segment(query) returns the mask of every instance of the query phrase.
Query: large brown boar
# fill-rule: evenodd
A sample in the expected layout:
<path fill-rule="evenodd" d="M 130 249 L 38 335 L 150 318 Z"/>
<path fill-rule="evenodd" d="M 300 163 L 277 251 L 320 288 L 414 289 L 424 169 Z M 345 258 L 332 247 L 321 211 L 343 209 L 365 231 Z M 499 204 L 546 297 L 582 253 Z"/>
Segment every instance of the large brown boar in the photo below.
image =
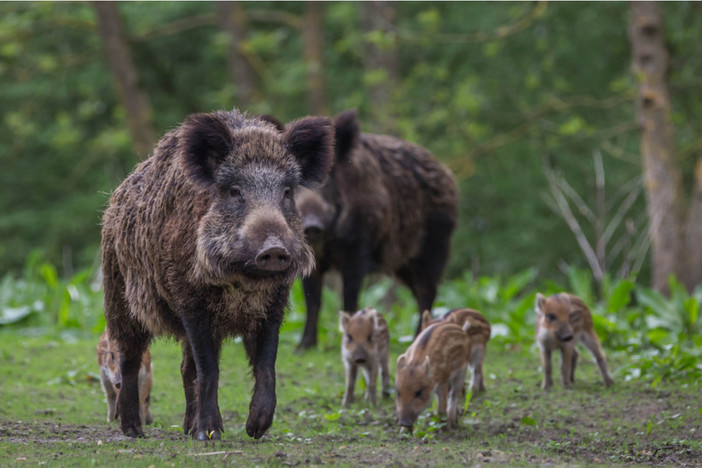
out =
<path fill-rule="evenodd" d="M 97 348 L 97 359 L 99 366 L 100 377 L 107 402 L 107 421 L 110 422 L 116 419 L 116 401 L 119 394 L 122 382 L 122 377 L 120 367 L 120 354 L 116 343 L 110 339 L 106 329 L 101 336 Z M 153 383 L 153 373 L 150 350 L 148 348 L 143 355 L 138 375 L 139 411 L 142 424 L 150 424 L 153 420 L 150 410 L 150 396 Z"/>
<path fill-rule="evenodd" d="M 314 248 L 316 265 L 310 276 L 303 279 L 307 311 L 306 325 L 300 342 L 301 349 L 317 344 L 317 327 L 324 274 L 331 270 L 340 271 L 343 283 L 343 310 L 357 311 L 357 300 L 365 275 L 371 272 L 394 274 L 412 291 L 421 312 L 432 307 L 439 282 L 448 258 L 450 238 L 456 224 L 458 191 L 452 173 L 424 148 L 393 137 L 360 132 L 355 111 L 347 111 L 335 117 L 336 145 L 336 160 L 326 184 L 316 191 L 301 191 L 296 198 L 306 236 Z"/>
<path fill-rule="evenodd" d="M 462 327 L 450 322 L 438 322 L 423 330 L 404 354 L 398 357 L 396 368 L 396 406 L 398 422 L 402 429 L 412 431 L 413 426 L 422 410 L 430 404 L 432 394 L 436 392 L 438 415 L 447 417 L 447 426 L 450 430 L 457 424 L 459 412 L 465 403 L 464 391 L 466 371 L 470 356 L 471 345 L 469 336 L 466 332 L 467 324 Z"/>
<path fill-rule="evenodd" d="M 234 111 L 192 115 L 162 138 L 151 157 L 139 165 L 114 192 L 104 215 L 102 243 L 106 317 L 111 336 L 120 348 L 122 383 L 117 405 L 123 433 L 130 437 L 143 436 L 139 415 L 138 374 L 142 356 L 154 335 L 171 335 L 182 342 L 183 357 L 181 370 L 186 402 L 183 430 L 201 440 L 218 439 L 223 428 L 218 403 L 219 356 L 223 339 L 232 336 L 242 337 L 255 382 L 246 425 L 247 434 L 259 439 L 271 425 L 276 405 L 275 370 L 279 332 L 293 279 L 313 268 L 313 253 L 304 240 L 301 222 L 294 203 L 294 191 L 299 184 L 313 187 L 324 182 L 332 162 L 333 123 L 327 118 L 304 118 L 290 124 L 282 134 L 270 124 Z"/>
<path fill-rule="evenodd" d="M 426 328 L 432 324 L 444 321 L 457 324 L 462 327 L 467 324 L 467 332 L 471 341 L 471 347 L 469 363 L 471 374 L 470 389 L 474 394 L 480 392 L 485 391 L 483 372 L 483 364 L 486 352 L 486 347 L 491 335 L 491 328 L 489 323 L 485 317 L 479 312 L 473 309 L 464 308 L 450 310 L 434 320 L 429 310 L 424 311 L 422 318 L 422 329 Z"/>
<path fill-rule="evenodd" d="M 389 383 L 390 379 L 389 360 L 389 332 L 387 324 L 383 317 L 376 309 L 366 308 L 353 314 L 343 311 L 339 312 L 340 319 L 339 326 L 342 335 L 341 352 L 346 372 L 345 376 L 346 384 L 342 405 L 347 406 L 353 402 L 355 384 L 359 367 L 363 370 L 366 386 L 365 399 L 375 406 L 377 402 L 376 396 L 377 390 L 377 377 L 380 372 L 383 398 L 389 397 L 390 392 Z"/>
<path fill-rule="evenodd" d="M 560 350 L 562 356 L 561 371 L 562 383 L 565 388 L 570 388 L 573 382 L 578 356 L 576 344 L 580 341 L 590 350 L 598 365 L 606 386 L 612 385 L 613 381 L 608 372 L 607 363 L 598 338 L 594 330 L 591 314 L 585 303 L 575 295 L 564 293 L 556 294 L 547 298 L 539 293 L 536 297 L 536 310 L 538 314 L 536 326 L 536 338 L 540 351 L 544 376 L 542 384 L 542 389 L 548 389 L 553 386 L 551 357 L 553 350 Z"/>

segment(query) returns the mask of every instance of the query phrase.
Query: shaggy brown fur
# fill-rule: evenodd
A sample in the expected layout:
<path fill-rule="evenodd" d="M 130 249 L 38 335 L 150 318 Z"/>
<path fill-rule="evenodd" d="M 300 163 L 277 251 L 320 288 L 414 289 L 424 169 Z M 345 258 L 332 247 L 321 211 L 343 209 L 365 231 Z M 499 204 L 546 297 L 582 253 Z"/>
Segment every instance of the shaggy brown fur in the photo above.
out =
<path fill-rule="evenodd" d="M 279 330 L 292 281 L 313 267 L 312 251 L 304 240 L 293 196 L 297 184 L 313 187 L 324 181 L 332 162 L 332 127 L 329 118 L 305 118 L 292 123 L 283 134 L 261 119 L 249 119 L 234 111 L 194 115 L 162 138 L 152 156 L 137 167 L 112 195 L 104 217 L 102 245 L 106 316 L 111 335 L 120 348 L 123 383 L 118 406 L 122 432 L 129 436 L 143 436 L 138 414 L 137 373 L 141 357 L 153 335 L 170 334 L 183 342 L 182 374 L 186 398 L 185 431 L 201 439 L 218 438 L 222 425 L 217 400 L 218 362 L 222 340 L 229 336 L 242 336 L 256 381 L 246 428 L 249 435 L 259 439 L 271 424 L 275 407 L 275 363 Z"/>
<path fill-rule="evenodd" d="M 344 310 L 357 310 L 357 299 L 365 274 L 375 271 L 395 275 L 411 289 L 419 305 L 419 313 L 431 308 L 449 253 L 450 238 L 457 220 L 458 190 L 451 172 L 425 149 L 417 145 L 388 136 L 360 133 L 355 111 L 348 111 L 336 116 L 336 161 L 327 183 L 313 195 L 305 193 L 296 199 L 307 237 L 315 248 L 316 268 L 309 278 L 303 280 L 307 302 L 307 322 L 300 346 L 304 348 L 316 345 L 318 315 L 320 306 L 322 277 L 329 270 L 340 270 L 343 280 Z"/>

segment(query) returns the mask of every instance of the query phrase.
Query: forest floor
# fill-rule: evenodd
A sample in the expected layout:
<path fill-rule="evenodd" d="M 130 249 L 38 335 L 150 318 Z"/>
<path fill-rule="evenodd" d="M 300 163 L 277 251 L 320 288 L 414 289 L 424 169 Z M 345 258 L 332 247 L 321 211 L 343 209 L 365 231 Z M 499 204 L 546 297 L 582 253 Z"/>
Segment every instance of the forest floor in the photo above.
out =
<path fill-rule="evenodd" d="M 487 392 L 472 398 L 457 430 L 446 431 L 430 409 L 423 412 L 412 436 L 400 434 L 395 421 L 394 401 L 384 401 L 375 409 L 361 400 L 346 410 L 340 406 L 345 378 L 338 348 L 294 353 L 295 334 L 282 334 L 278 362 L 278 405 L 273 426 L 261 440 L 249 439 L 244 430 L 252 384 L 241 343 L 227 342 L 222 354 L 219 402 L 225 428 L 222 441 L 201 443 L 182 435 L 184 400 L 180 375 L 180 347 L 172 341 L 158 340 L 153 344 L 154 386 L 151 401 L 154 424 L 145 428 L 146 438 L 133 441 L 122 436 L 116 423 L 106 423 L 106 404 L 97 376 L 95 353 L 97 338 L 68 339 L 24 336 L 17 333 L 1 333 L 0 338 L 0 466 L 170 466 L 269 465 L 280 466 L 317 465 L 447 466 L 524 465 L 613 465 L 702 466 L 702 382 L 684 384 L 662 381 L 654 389 L 641 379 L 624 382 L 615 370 L 626 363 L 626 354 L 608 356 L 616 383 L 612 388 L 604 388 L 595 365 L 583 354 L 573 390 L 562 390 L 556 367 L 555 388 L 549 392 L 541 391 L 538 353 L 530 343 L 518 348 L 490 342 L 485 367 Z M 404 345 L 392 344 L 392 360 L 403 351 Z M 359 382 L 356 401 L 364 385 Z"/>

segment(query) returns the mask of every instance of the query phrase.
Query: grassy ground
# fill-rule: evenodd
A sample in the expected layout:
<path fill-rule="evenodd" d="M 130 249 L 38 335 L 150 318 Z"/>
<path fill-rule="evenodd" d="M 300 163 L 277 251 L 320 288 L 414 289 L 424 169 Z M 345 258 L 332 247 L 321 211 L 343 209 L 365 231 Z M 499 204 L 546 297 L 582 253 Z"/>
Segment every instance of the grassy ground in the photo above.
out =
<path fill-rule="evenodd" d="M 683 466 L 702 466 L 702 382 L 691 384 L 661 382 L 654 390 L 641 381 L 622 382 L 615 370 L 627 362 L 627 355 L 609 355 L 617 385 L 605 390 L 594 364 L 582 358 L 574 390 L 565 391 L 559 386 L 549 393 L 541 392 L 538 355 L 529 342 L 521 349 L 510 349 L 494 340 L 489 344 L 486 365 L 487 393 L 472 399 L 459 430 L 449 432 L 426 410 L 411 436 L 400 435 L 395 422 L 393 401 L 385 401 L 375 409 L 360 401 L 347 411 L 340 408 L 343 385 L 343 370 L 337 346 L 297 355 L 293 352 L 296 336 L 292 333 L 283 333 L 278 362 L 278 406 L 274 425 L 260 442 L 249 439 L 244 430 L 250 395 L 251 381 L 241 343 L 228 343 L 223 350 L 219 400 L 226 431 L 220 443 L 195 443 L 181 434 L 184 400 L 179 372 L 180 348 L 176 343 L 159 339 L 152 348 L 155 378 L 151 409 L 156 423 L 146 428 L 147 439 L 131 441 L 121 436 L 117 424 L 107 424 L 104 398 L 98 381 L 95 354 L 96 338 L 71 340 L 0 333 L 0 466 L 50 465 L 73 466 L 107 465 L 111 466 L 312 465 L 482 465 L 486 463 L 514 465 L 541 464 L 645 464 Z M 393 359 L 403 351 L 404 345 L 392 344 Z"/>

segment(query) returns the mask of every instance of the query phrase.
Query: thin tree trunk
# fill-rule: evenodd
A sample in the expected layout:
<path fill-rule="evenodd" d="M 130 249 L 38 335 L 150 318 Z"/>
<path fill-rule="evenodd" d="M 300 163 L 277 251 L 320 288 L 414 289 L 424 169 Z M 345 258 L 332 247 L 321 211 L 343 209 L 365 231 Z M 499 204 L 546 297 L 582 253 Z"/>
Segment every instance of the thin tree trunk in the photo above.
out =
<path fill-rule="evenodd" d="M 668 57 L 663 38 L 663 22 L 660 5 L 654 2 L 632 2 L 630 6 L 631 20 L 629 31 L 635 73 L 638 80 L 638 93 L 636 105 L 636 115 L 641 128 L 641 145 L 649 222 L 649 231 L 652 243 L 652 287 L 663 292 L 668 292 L 668 275 L 674 273 L 681 277 L 682 214 L 684 202 L 681 183 L 682 179 L 681 169 L 676 158 L 674 138 L 674 128 L 671 118 L 671 107 L 666 79 L 668 67 Z"/>
<path fill-rule="evenodd" d="M 151 151 L 156 140 L 152 117 L 152 109 L 146 96 L 139 87 L 138 75 L 116 6 L 115 2 L 94 2 L 93 5 L 98 17 L 99 31 L 106 57 L 113 79 L 119 101 L 125 109 L 127 119 L 135 150 L 141 159 L 146 158 Z"/>
<path fill-rule="evenodd" d="M 238 2 L 216 2 L 217 14 L 221 30 L 226 33 L 228 37 L 227 58 L 227 66 L 235 87 L 236 105 L 247 109 L 254 101 L 256 92 L 255 79 L 255 73 L 248 61 L 243 48 L 247 35 L 247 27 L 248 21 L 243 4 Z"/>
<path fill-rule="evenodd" d="M 363 55 L 364 68 L 371 78 L 369 97 L 372 104 L 373 119 L 375 124 L 386 130 L 391 129 L 391 116 L 388 111 L 392 92 L 396 85 L 399 76 L 396 36 L 396 3 L 387 1 L 360 2 L 361 14 L 361 24 L 366 37 Z M 378 30 L 382 36 L 382 41 L 370 40 L 369 36 L 376 34 Z"/>
<path fill-rule="evenodd" d="M 307 70 L 307 82 L 309 106 L 312 113 L 320 115 L 327 115 L 327 110 L 325 96 L 325 83 L 323 71 L 324 7 L 323 2 L 307 2 L 306 6 L 302 28 L 302 32 L 304 45 L 304 58 Z"/>

